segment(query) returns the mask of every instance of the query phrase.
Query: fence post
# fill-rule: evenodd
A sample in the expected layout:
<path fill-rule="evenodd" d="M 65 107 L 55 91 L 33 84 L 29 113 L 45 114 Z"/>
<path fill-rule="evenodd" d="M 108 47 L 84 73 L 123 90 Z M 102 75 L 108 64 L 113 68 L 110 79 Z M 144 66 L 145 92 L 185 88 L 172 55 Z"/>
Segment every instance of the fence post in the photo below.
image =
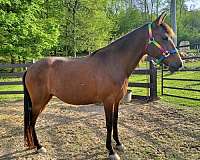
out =
<path fill-rule="evenodd" d="M 161 95 L 165 94 L 164 93 L 163 86 L 164 88 L 164 82 L 163 77 L 164 79 L 163 75 L 164 77 L 163 73 L 164 75 L 163 71 L 164 67 L 162 63 L 161 72 Z"/>
<path fill-rule="evenodd" d="M 157 98 L 157 69 L 155 65 L 153 64 L 152 60 L 149 61 L 150 65 L 149 63 L 150 67 L 150 99 L 152 100 Z"/>

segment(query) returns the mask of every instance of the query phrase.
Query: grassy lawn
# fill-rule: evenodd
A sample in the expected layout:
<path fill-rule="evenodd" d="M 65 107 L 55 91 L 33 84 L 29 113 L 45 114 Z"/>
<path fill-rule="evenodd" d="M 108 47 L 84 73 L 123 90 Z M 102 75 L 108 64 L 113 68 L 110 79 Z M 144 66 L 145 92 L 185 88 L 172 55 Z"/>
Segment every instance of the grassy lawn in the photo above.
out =
<path fill-rule="evenodd" d="M 200 90 L 200 82 L 181 81 L 173 81 L 165 80 L 164 82 L 164 86 L 174 87 L 183 88 L 188 88 L 193 89 Z M 164 89 L 164 93 L 181 96 L 186 97 L 195 98 L 199 99 L 200 97 L 200 92 L 189 91 L 172 89 L 166 89 L 168 88 Z M 164 96 L 161 98 L 165 101 L 169 102 L 173 102 L 174 104 L 178 104 L 188 106 L 199 106 L 198 101 L 183 99 L 185 98 L 180 98 L 168 97 Z M 171 75 L 165 75 L 165 77 L 170 78 L 180 78 L 191 79 L 195 79 L 200 80 L 200 72 L 178 72 L 178 73 Z"/>
<path fill-rule="evenodd" d="M 8 85 L 2 86 L 1 84 L 0 89 L 0 91 L 21 91 L 23 90 L 23 86 L 21 85 Z M 7 101 L 12 100 L 19 100 L 23 98 L 23 95 L 18 94 L 16 95 L 12 95 L 6 94 L 8 95 L 0 95 L 0 101 L 9 100 Z M 20 81 L 23 79 L 19 78 L 0 78 L 0 82 L 7 82 L 16 81 Z"/>
<path fill-rule="evenodd" d="M 196 107 L 200 106 L 199 101 L 190 100 L 181 98 L 178 98 L 166 96 L 160 96 L 161 94 L 161 72 L 162 71 L 158 70 L 158 75 L 157 79 L 158 85 L 158 94 L 160 97 L 162 102 L 172 103 L 173 104 L 183 106 L 187 106 Z M 200 90 L 200 82 L 179 81 L 176 81 L 164 80 L 164 86 L 172 87 L 187 88 L 195 89 Z M 164 72 L 164 77 L 167 78 L 176 78 L 193 79 L 200 80 L 200 72 L 177 72 L 173 74 L 171 74 L 168 72 Z M 164 89 L 164 93 L 166 94 L 170 94 L 180 96 L 195 98 L 200 98 L 200 92 L 186 91 L 182 90 L 168 89 Z M 149 77 L 145 75 L 134 75 L 130 77 L 129 81 L 132 82 L 142 82 L 144 83 L 149 81 Z M 130 88 L 133 92 L 134 95 L 147 95 L 149 91 L 145 88 Z M 185 66 L 189 68 L 193 68 L 200 67 L 200 61 L 195 61 L 197 62 L 189 62 L 185 63 Z M 143 67 L 146 65 L 142 65 Z"/>

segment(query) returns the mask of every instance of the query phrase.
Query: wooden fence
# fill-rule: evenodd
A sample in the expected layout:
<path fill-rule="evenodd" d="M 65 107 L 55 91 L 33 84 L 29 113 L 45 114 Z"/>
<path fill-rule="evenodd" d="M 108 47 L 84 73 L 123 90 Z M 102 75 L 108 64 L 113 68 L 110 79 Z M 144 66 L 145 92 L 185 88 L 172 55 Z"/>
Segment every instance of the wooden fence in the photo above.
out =
<path fill-rule="evenodd" d="M 9 73 L 8 71 L 4 72 L 1 71 L 0 74 L 0 78 L 10 78 L 12 79 L 17 78 L 21 78 L 20 80 L 16 81 L 17 80 L 13 81 L 2 81 L 0 82 L 0 86 L 17 85 L 22 85 L 22 78 L 24 73 L 23 71 L 19 72 L 13 72 Z M 21 70 L 24 70 L 32 64 L 33 63 L 27 63 L 25 64 L 0 64 L 0 68 L 1 70 L 12 69 L 16 69 L 21 68 Z M 23 94 L 23 91 L 21 90 L 17 90 L 13 91 L 13 90 L 11 91 L 0 91 L 0 95 L 11 94 Z"/>
<path fill-rule="evenodd" d="M 132 73 L 135 74 L 144 75 L 148 75 L 150 80 L 150 82 L 142 83 L 129 83 L 129 87 L 136 87 L 145 88 L 149 89 L 149 95 L 144 96 L 138 95 L 133 95 L 133 98 L 141 99 L 145 99 L 152 100 L 157 97 L 157 69 L 156 69 L 151 61 L 149 61 L 150 65 L 149 63 L 150 68 L 148 69 L 142 69 L 138 68 Z M 13 79 L 16 78 L 21 78 L 20 80 L 16 81 L 14 81 L 0 82 L 0 86 L 17 85 L 22 85 L 22 79 L 24 72 L 25 71 L 20 71 L 22 72 L 15 72 L 11 73 L 5 72 L 0 72 L 0 78 L 5 77 Z M 15 70 L 17 68 L 21 68 L 21 70 L 30 66 L 33 63 L 28 63 L 26 64 L 0 64 L 0 70 L 6 69 L 10 68 Z M 18 90 L 16 91 L 0 91 L 0 95 L 11 94 L 23 94 L 23 92 L 22 90 Z"/>
<path fill-rule="evenodd" d="M 156 99 L 157 97 L 157 69 L 153 63 L 151 58 L 148 58 L 149 68 L 143 69 L 140 68 L 136 68 L 136 70 L 134 70 L 132 74 L 135 75 L 135 74 L 142 75 L 147 75 L 149 80 L 149 82 L 143 83 L 139 82 L 141 83 L 133 83 L 129 82 L 129 87 L 136 87 L 143 88 L 147 88 L 149 91 L 146 96 L 136 95 L 135 96 L 133 92 L 133 97 L 131 98 L 135 99 L 150 100 L 150 101 Z"/>

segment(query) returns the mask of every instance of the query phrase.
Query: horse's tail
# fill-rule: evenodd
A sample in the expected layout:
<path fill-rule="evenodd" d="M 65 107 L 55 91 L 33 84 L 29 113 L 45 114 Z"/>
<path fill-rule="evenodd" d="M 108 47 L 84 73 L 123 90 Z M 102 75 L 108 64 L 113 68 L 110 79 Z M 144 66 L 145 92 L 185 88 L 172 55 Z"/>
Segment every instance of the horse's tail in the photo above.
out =
<path fill-rule="evenodd" d="M 23 76 L 23 80 L 24 94 L 24 136 L 25 146 L 28 146 L 30 148 L 34 148 L 33 134 L 32 119 L 32 104 L 30 96 L 28 91 L 26 87 L 25 81 L 26 73 L 28 72 L 25 72 Z"/>

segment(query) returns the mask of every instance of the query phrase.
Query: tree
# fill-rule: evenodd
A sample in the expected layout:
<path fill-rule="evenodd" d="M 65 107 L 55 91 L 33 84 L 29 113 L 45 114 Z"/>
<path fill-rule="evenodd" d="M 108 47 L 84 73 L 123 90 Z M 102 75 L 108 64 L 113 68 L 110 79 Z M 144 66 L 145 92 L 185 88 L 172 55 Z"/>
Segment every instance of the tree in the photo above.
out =
<path fill-rule="evenodd" d="M 174 43 L 177 47 L 177 31 L 176 16 L 176 0 L 171 0 L 170 12 L 171 20 L 171 24 L 174 32 L 176 36 L 173 38 Z"/>
<path fill-rule="evenodd" d="M 112 32 L 115 27 L 115 20 L 113 21 L 112 17 L 109 12 L 107 7 L 108 7 L 110 1 L 104 0 L 98 1 L 98 3 L 94 0 L 77 0 L 79 1 L 73 0 L 69 1 L 65 0 L 65 4 L 63 10 L 66 14 L 61 13 L 65 17 L 59 20 L 59 22 L 61 25 L 60 31 L 61 35 L 59 41 L 59 48 L 61 52 L 65 51 L 66 55 L 74 56 L 75 55 L 86 51 L 91 52 L 106 45 L 109 41 L 111 37 Z"/>
<path fill-rule="evenodd" d="M 42 6 L 43 2 L 39 0 L 34 2 L 19 0 L 14 1 L 10 0 L 5 0 L 0 2 L 0 25 L 1 23 L 0 30 L 0 54 L 4 56 L 10 56 L 11 60 L 16 57 L 23 57 L 24 59 L 27 57 L 32 57 L 32 58 L 40 56 L 44 53 L 44 51 L 49 49 L 56 45 L 59 34 L 58 29 L 58 25 L 53 18 L 44 17 L 44 12 Z"/>

